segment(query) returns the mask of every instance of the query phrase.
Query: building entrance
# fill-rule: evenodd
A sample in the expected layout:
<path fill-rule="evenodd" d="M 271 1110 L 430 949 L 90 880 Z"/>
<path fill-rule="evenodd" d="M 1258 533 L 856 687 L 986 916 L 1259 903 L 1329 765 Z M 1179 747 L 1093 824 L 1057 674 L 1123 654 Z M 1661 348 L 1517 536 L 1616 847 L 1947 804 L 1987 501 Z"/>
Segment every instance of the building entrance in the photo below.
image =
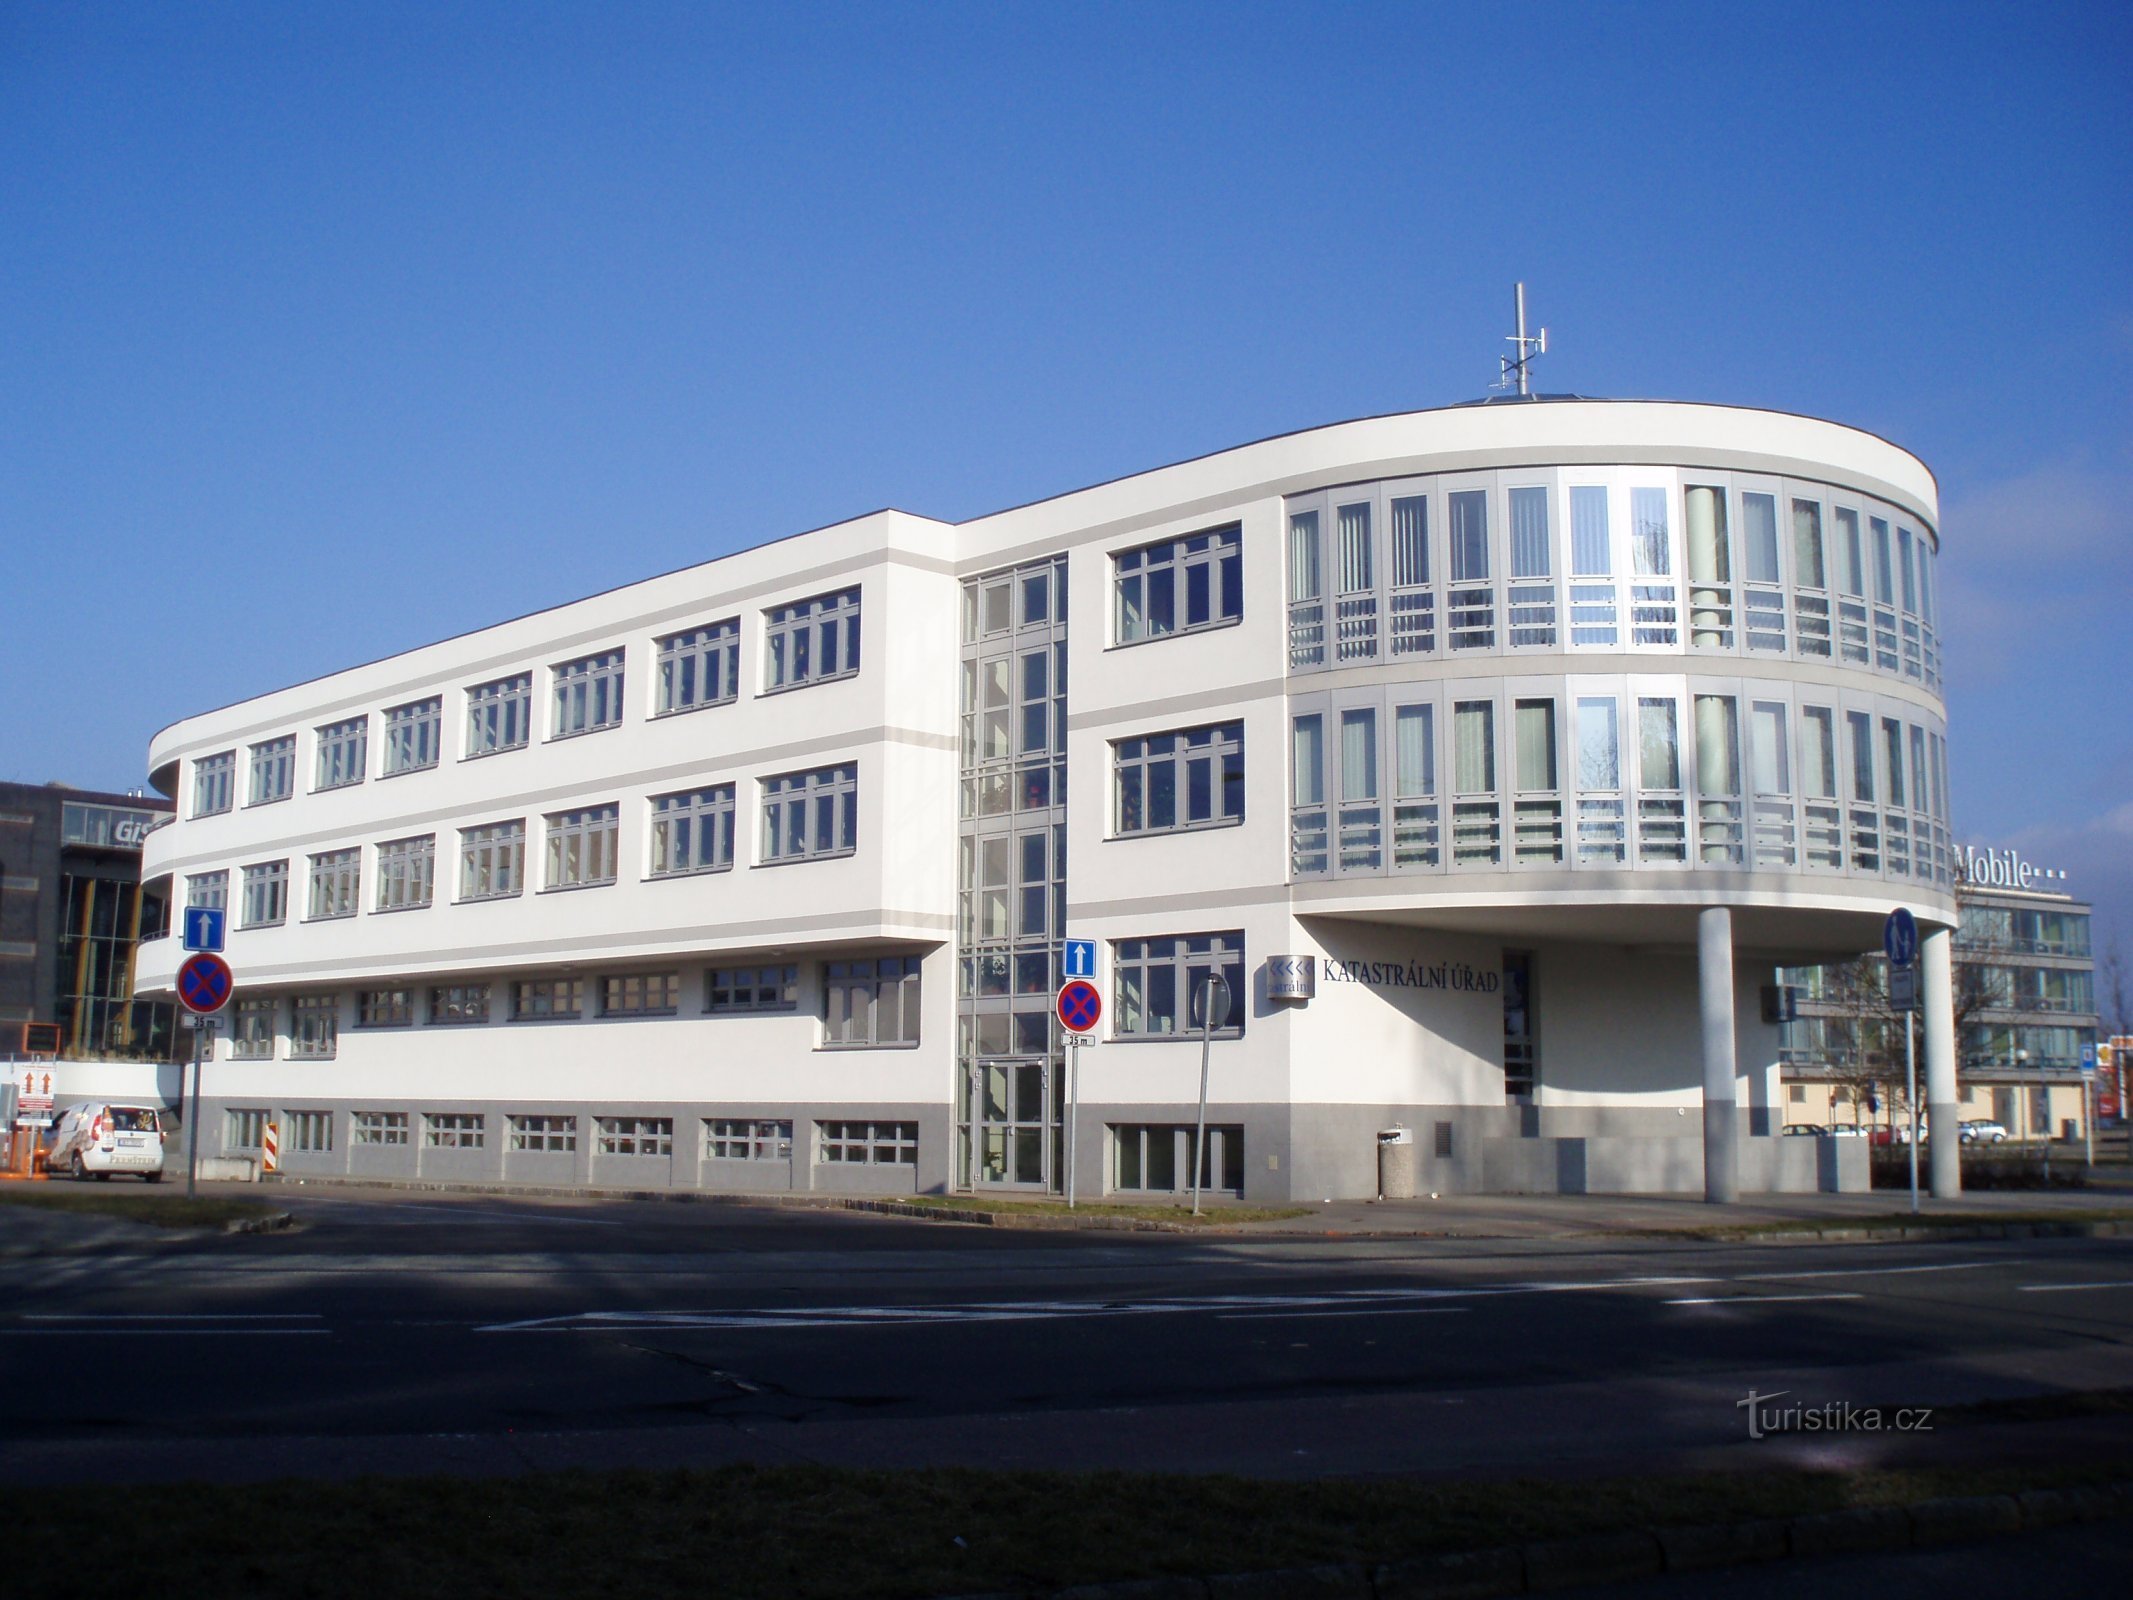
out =
<path fill-rule="evenodd" d="M 1063 1178 L 1060 1148 L 1064 1075 L 1054 1060 L 982 1060 L 970 1070 L 966 1103 L 973 1135 L 965 1145 L 971 1159 L 967 1179 L 970 1187 L 1009 1188 L 1049 1193 L 1061 1189 Z"/>

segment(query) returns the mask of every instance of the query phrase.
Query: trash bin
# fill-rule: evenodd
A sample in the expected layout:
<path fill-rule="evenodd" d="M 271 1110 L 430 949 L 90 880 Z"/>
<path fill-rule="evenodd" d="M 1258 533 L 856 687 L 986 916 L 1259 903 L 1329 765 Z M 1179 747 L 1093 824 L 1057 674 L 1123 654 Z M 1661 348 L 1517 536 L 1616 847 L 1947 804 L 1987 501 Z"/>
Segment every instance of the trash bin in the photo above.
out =
<path fill-rule="evenodd" d="M 1381 1199 L 1415 1198 L 1419 1194 L 1420 1150 L 1410 1129 L 1397 1125 L 1378 1132 L 1378 1192 Z"/>

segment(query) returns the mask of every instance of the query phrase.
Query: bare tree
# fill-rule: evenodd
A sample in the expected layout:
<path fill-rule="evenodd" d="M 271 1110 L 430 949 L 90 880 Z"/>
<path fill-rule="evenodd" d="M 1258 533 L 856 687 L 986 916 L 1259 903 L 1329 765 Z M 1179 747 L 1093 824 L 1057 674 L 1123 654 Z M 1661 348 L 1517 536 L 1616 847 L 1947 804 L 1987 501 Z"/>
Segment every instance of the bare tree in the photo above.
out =
<path fill-rule="evenodd" d="M 1825 1019 L 1826 1052 L 1823 1063 L 1856 1122 L 1878 1105 L 1881 1123 L 1891 1127 L 1909 1122 L 1904 1014 L 1891 1000 L 1888 965 L 1878 954 L 1824 967 L 1819 993 L 1812 1003 L 1813 1013 Z M 1961 1044 L 1970 1024 L 1986 1012 L 2012 1002 L 2007 970 L 1975 958 L 1957 962 L 1953 975 L 1953 1023 L 1959 1085 L 1969 1076 Z M 1920 1060 L 1919 1076 L 1922 1111 L 1925 1074 Z M 1989 951 L 1968 952 L 1974 957 L 1987 956 Z"/>

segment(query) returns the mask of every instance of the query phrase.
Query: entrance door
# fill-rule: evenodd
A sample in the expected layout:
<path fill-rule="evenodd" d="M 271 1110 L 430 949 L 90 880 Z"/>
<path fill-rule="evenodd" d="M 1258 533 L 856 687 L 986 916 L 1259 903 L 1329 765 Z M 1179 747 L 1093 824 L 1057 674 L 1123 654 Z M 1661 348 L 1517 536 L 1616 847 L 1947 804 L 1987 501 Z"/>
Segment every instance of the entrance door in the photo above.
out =
<path fill-rule="evenodd" d="M 1057 1186 L 1056 1148 L 1059 1123 L 1056 1084 L 1062 1080 L 1050 1060 L 1040 1059 L 988 1059 L 971 1068 L 970 1099 L 976 1131 L 971 1179 L 973 1187 L 1002 1187 L 1049 1192 Z"/>

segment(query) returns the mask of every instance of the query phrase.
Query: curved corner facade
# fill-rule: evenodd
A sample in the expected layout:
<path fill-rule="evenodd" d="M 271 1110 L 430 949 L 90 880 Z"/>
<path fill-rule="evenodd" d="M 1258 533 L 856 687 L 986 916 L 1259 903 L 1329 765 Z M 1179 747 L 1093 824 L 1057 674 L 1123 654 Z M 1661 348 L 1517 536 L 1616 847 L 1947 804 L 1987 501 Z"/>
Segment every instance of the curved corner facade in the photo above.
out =
<path fill-rule="evenodd" d="M 1551 400 L 1372 418 L 1269 440 L 953 526 L 891 512 L 808 533 L 186 720 L 157 736 L 150 766 L 179 808 L 143 861 L 181 903 L 225 905 L 240 995 L 207 1070 L 203 1148 L 256 1156 L 272 1132 L 284 1171 L 536 1183 L 886 1193 L 974 1188 L 1142 1197 L 1191 1187 L 1205 979 L 1221 975 L 1234 1001 L 1211 1035 L 1204 1185 L 1258 1201 L 1375 1193 L 1385 1129 L 1393 1181 L 1433 1191 L 1706 1189 L 1721 1166 L 1748 1189 L 1864 1185 L 1827 1142 L 1780 1139 L 1776 967 L 1856 954 L 1906 904 L 1943 949 L 1954 915 L 1937 617 L 1938 513 L 1933 478 L 1914 457 L 1866 433 L 1807 418 L 1711 406 Z M 1066 1050 L 1053 1009 L 1068 940 L 1094 942 L 1106 1013 L 1090 1047 Z M 182 955 L 168 939 L 142 947 L 141 988 L 168 989 Z"/>

